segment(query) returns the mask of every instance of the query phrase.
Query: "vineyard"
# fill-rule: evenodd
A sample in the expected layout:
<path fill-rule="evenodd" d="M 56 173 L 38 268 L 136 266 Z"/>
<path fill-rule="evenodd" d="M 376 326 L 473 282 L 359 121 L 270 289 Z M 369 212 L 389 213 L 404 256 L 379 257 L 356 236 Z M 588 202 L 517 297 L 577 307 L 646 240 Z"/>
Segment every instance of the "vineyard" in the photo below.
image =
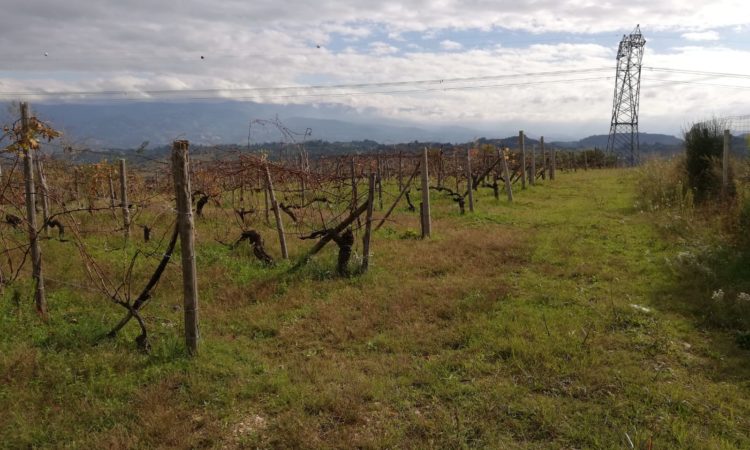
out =
<path fill-rule="evenodd" d="M 24 280 L 34 283 L 36 310 L 44 320 L 48 314 L 44 282 L 93 290 L 124 309 L 125 317 L 107 334 L 112 339 L 133 318 L 142 331 L 136 340 L 142 351 L 151 347 L 141 310 L 150 301 L 180 239 L 185 275 L 186 300 L 187 345 L 191 352 L 197 351 L 197 286 L 194 245 L 219 245 L 236 254 L 241 247 L 251 248 L 256 261 L 267 267 L 291 258 L 290 271 L 298 269 L 331 242 L 339 248 L 335 274 L 346 277 L 367 272 L 372 234 L 388 223 L 390 232 L 399 232 L 398 222 L 390 218 L 395 209 L 404 208 L 419 220 L 419 238 L 431 237 L 430 197 L 440 196 L 454 202 L 459 213 L 475 212 L 474 192 L 487 188 L 498 201 L 501 191 L 512 202 L 514 185 L 534 185 L 537 179 L 555 179 L 557 151 L 545 152 L 543 137 L 540 152 L 526 152 L 523 132 L 519 133 L 519 151 L 515 153 L 488 145 L 445 152 L 425 148 L 422 154 L 348 155 L 310 159 L 302 143 L 284 147 L 276 155 L 233 152 L 190 161 L 188 141 L 175 141 L 171 161 L 144 157 L 130 172 L 126 160 L 77 166 L 59 159 L 33 158 L 41 139 L 54 140 L 59 134 L 29 114 L 24 103 L 20 120 L 7 130 L 12 142 L 6 151 L 16 154 L 5 173 L 2 192 L 4 220 L 9 227 L 1 233 L 4 260 L 0 268 L 4 285 L 18 295 L 17 287 Z M 43 275 L 42 246 L 49 244 L 71 249 L 69 264 L 80 267 L 82 273 L 58 279 Z M 578 162 L 569 152 L 560 161 L 567 170 L 576 170 Z M 98 255 L 117 252 L 123 256 L 116 265 Z M 145 273 L 150 262 L 155 268 L 150 277 Z M 582 153 L 586 171 L 590 163 Z M 601 166 L 602 161 L 592 161 L 592 167 Z M 305 249 L 305 241 L 315 243 Z M 18 231 L 27 229 L 27 237 Z"/>
<path fill-rule="evenodd" d="M 739 379 L 749 368 L 723 336 L 697 332 L 690 316 L 670 305 L 675 282 L 659 263 L 678 249 L 674 242 L 662 239 L 647 219 L 633 210 L 633 171 L 612 168 L 597 152 L 567 153 L 544 147 L 526 148 L 522 131 L 515 149 L 485 145 L 403 152 L 312 157 L 296 143 L 275 152 L 221 151 L 191 155 L 188 141 L 174 141 L 171 158 L 155 159 L 145 152 L 128 159 L 80 165 L 36 150 L 59 135 L 23 108 L 17 123 L 7 126 L 3 142 L 0 241 L 2 286 L 0 364 L 0 446 L 101 448 L 390 447 L 597 448 L 601 446 L 731 448 L 746 445 L 750 407 Z"/>

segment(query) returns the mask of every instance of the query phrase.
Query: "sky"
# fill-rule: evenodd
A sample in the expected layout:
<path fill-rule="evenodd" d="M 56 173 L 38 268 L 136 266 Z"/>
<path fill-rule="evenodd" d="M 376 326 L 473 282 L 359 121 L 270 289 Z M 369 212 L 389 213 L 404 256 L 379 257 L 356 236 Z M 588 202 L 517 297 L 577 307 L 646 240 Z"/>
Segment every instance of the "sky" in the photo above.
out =
<path fill-rule="evenodd" d="M 750 114 L 750 8 L 741 0 L 634 0 L 624 3 L 605 0 L 459 1 L 450 0 L 352 1 L 187 0 L 179 1 L 2 0 L 0 27 L 0 99 L 36 102 L 134 101 L 226 98 L 273 104 L 309 105 L 311 111 L 333 105 L 341 106 L 348 119 L 435 126 L 449 124 L 504 131 L 524 128 L 529 135 L 569 137 L 608 133 L 611 116 L 617 46 L 622 36 L 639 24 L 646 41 L 641 80 L 640 131 L 677 134 L 692 121 L 713 117 Z"/>

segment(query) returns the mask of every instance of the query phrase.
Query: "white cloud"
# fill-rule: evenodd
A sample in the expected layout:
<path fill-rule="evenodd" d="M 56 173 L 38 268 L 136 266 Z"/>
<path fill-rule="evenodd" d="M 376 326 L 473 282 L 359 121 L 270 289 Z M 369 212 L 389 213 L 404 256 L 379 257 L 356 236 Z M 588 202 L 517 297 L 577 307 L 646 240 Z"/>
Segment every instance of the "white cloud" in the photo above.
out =
<path fill-rule="evenodd" d="M 393 54 L 398 52 L 400 50 L 396 47 L 391 45 L 384 42 L 377 41 L 370 43 L 370 48 L 373 54 L 378 56 L 387 55 Z"/>
<path fill-rule="evenodd" d="M 461 50 L 464 46 L 460 43 L 455 41 L 449 40 L 444 40 L 440 42 L 440 47 L 445 50 L 452 51 Z"/>
<path fill-rule="evenodd" d="M 356 38 L 366 38 L 372 34 L 372 30 L 365 26 L 354 26 L 346 25 L 338 23 L 330 23 L 321 27 L 328 33 L 336 33 L 345 36 Z"/>
<path fill-rule="evenodd" d="M 716 41 L 720 39 L 719 33 L 713 30 L 707 30 L 709 31 L 697 32 L 688 32 L 682 34 L 682 38 L 691 41 Z"/>

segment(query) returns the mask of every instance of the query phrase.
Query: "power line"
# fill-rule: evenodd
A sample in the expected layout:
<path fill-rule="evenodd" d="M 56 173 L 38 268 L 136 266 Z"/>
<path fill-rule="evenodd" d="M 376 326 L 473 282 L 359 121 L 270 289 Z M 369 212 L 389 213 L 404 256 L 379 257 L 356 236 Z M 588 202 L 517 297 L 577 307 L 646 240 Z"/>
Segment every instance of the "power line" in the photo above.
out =
<path fill-rule="evenodd" d="M 648 66 L 641 67 L 645 70 L 659 72 L 674 73 L 685 74 L 700 75 L 723 78 L 735 78 L 750 79 L 750 74 L 730 73 L 722 72 L 700 71 L 699 70 L 683 69 L 667 68 Z"/>
<path fill-rule="evenodd" d="M 465 83 L 518 78 L 523 77 L 549 77 L 610 71 L 610 67 L 592 68 L 510 74 L 493 75 L 473 77 L 443 78 L 419 80 L 393 81 L 365 83 L 325 85 L 291 86 L 240 88 L 181 89 L 137 90 L 62 91 L 0 91 L 0 96 L 13 97 L 58 96 L 118 96 L 135 94 L 156 96 L 161 95 L 184 94 L 236 93 L 276 91 L 305 90 L 356 89 L 418 85 Z"/>
<path fill-rule="evenodd" d="M 673 84 L 683 84 L 700 85 L 707 86 L 728 88 L 735 89 L 750 89 L 750 85 L 738 85 L 715 83 L 707 83 L 700 80 L 679 80 L 657 79 L 651 79 L 645 81 L 656 81 L 658 82 L 653 84 L 645 83 L 641 87 L 650 87 Z"/>
<path fill-rule="evenodd" d="M 187 89 L 74 91 L 0 91 L 0 98 L 47 97 L 63 98 L 67 97 L 96 98 L 119 102 L 142 101 L 161 98 L 180 100 L 216 100 L 220 99 L 239 100 L 258 100 L 376 95 L 391 95 L 443 91 L 452 91 L 515 87 L 548 84 L 607 80 L 613 78 L 601 76 L 578 78 L 557 78 L 563 76 L 611 71 L 611 67 L 594 67 L 590 68 L 467 77 L 462 77 L 346 84 L 237 88 Z M 750 74 L 718 72 L 648 66 L 642 68 L 652 72 L 697 75 L 712 78 L 729 78 L 750 79 Z M 677 80 L 657 79 L 660 84 L 691 84 L 748 90 L 749 86 L 700 82 L 696 80 Z M 541 78 L 547 79 L 503 83 L 473 84 L 483 82 L 509 80 L 520 78 Z M 414 87 L 409 89 L 376 89 L 400 87 Z M 651 87 L 653 78 L 643 80 Z M 336 92 L 344 89 L 351 89 L 350 91 Z"/>
<path fill-rule="evenodd" d="M 337 92 L 281 95 L 228 96 L 192 97 L 180 97 L 173 100 L 193 101 L 226 99 L 227 100 L 258 100 L 281 99 L 304 98 L 318 98 L 323 97 L 327 98 L 342 97 L 364 96 L 369 95 L 391 95 L 417 93 L 444 91 L 455 91 L 525 86 L 560 83 L 571 83 L 591 81 L 611 80 L 611 76 L 606 77 L 593 77 L 569 79 L 545 80 L 526 82 L 464 86 L 451 86 L 414 89 L 392 90 L 368 91 Z M 115 97 L 106 99 L 107 102 L 139 102 L 151 100 L 154 97 L 126 98 L 119 98 Z"/>

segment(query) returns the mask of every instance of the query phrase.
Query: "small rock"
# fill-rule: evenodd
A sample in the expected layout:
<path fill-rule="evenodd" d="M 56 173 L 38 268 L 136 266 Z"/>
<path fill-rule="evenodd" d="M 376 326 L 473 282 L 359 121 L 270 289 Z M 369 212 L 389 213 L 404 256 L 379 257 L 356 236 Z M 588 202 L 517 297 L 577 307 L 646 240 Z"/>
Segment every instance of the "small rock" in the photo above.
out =
<path fill-rule="evenodd" d="M 652 310 L 649 308 L 645 307 L 641 305 L 635 304 L 630 304 L 631 307 L 639 311 L 646 313 L 650 313 Z"/>

